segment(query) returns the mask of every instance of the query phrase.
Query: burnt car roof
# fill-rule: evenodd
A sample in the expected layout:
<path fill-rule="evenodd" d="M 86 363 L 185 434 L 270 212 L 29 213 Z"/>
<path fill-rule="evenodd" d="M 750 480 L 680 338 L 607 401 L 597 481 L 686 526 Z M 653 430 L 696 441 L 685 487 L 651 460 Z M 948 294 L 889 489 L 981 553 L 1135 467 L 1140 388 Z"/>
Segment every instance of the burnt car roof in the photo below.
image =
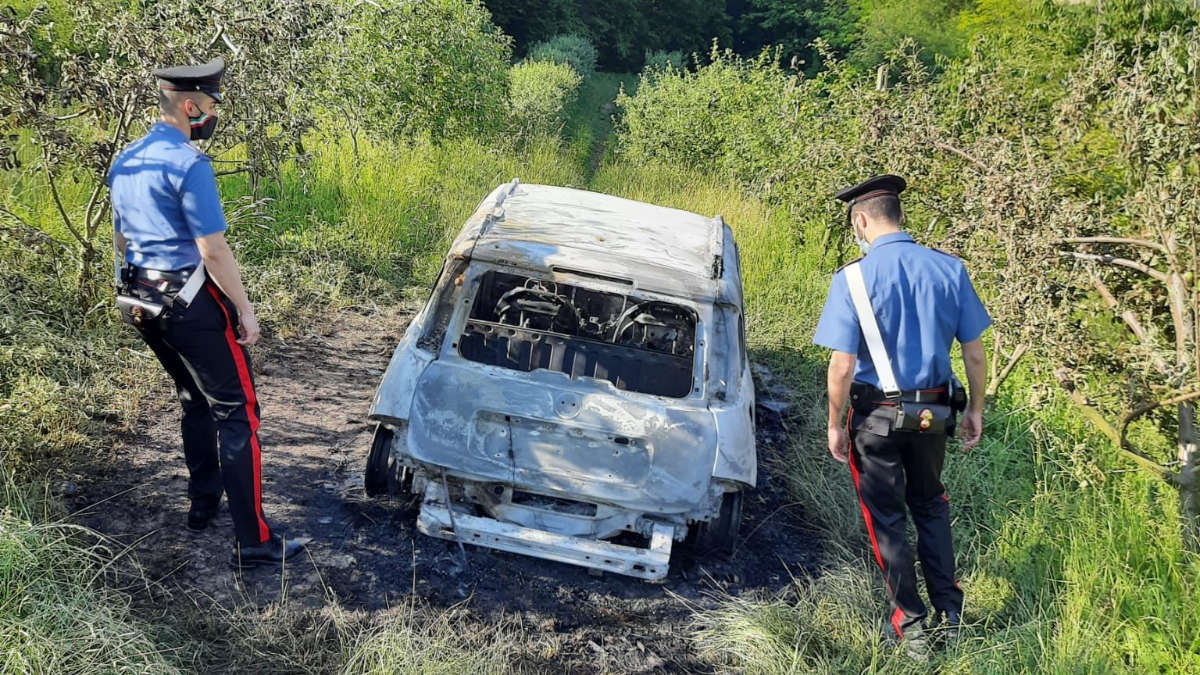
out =
<path fill-rule="evenodd" d="M 726 227 L 720 217 L 709 218 L 694 213 L 582 190 L 512 181 L 495 189 L 480 205 L 459 233 L 450 254 L 488 262 L 552 270 L 574 270 L 627 279 L 642 288 L 697 298 L 717 298 L 721 294 Z"/>

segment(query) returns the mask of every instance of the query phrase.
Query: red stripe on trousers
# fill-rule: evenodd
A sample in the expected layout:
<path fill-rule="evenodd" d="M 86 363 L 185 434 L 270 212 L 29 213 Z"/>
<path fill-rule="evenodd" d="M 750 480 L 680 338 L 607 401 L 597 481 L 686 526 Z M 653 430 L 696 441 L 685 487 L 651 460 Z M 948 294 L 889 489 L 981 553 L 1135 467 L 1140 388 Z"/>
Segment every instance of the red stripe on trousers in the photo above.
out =
<path fill-rule="evenodd" d="M 859 472 L 855 465 L 854 455 L 853 438 L 850 427 L 853 411 L 848 414 L 846 427 L 850 450 L 848 461 L 856 491 L 875 558 L 884 576 L 885 584 L 894 601 L 895 594 L 890 585 L 880 550 L 877 543 L 872 520 L 869 510 L 864 501 L 861 493 Z M 897 606 L 891 618 L 891 623 L 899 636 L 904 637 L 900 628 L 897 614 L 903 615 L 903 611 Z"/>
<path fill-rule="evenodd" d="M 848 461 L 856 491 L 876 560 L 885 576 L 885 582 L 887 584 L 886 571 L 877 542 L 870 513 L 861 495 L 860 478 L 853 456 L 854 450 L 850 425 L 850 416 L 847 417 L 847 434 L 849 442 L 850 454 Z"/>
<path fill-rule="evenodd" d="M 208 284 L 207 288 L 226 318 L 227 326 L 225 332 L 225 337 L 232 354 L 246 401 L 246 410 L 250 427 L 250 442 L 251 446 L 254 488 L 254 511 L 258 522 L 260 543 L 269 540 L 269 529 L 263 517 L 261 509 L 261 486 L 260 449 L 257 433 L 260 423 L 255 411 L 256 397 L 253 385 L 241 345 L 237 343 L 231 318 L 220 295 L 213 284 Z"/>

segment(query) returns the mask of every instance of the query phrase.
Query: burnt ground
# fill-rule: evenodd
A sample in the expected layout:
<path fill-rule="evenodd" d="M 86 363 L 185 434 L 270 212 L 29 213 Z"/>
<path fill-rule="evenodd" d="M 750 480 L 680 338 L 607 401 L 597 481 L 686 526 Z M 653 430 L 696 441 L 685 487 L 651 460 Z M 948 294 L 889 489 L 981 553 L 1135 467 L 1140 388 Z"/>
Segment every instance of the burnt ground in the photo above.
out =
<path fill-rule="evenodd" d="M 732 559 L 676 562 L 666 582 L 654 584 L 615 575 L 593 576 L 584 568 L 468 546 L 468 565 L 462 566 L 455 543 L 428 538 L 415 531 L 415 514 L 394 501 L 369 499 L 363 493 L 362 472 L 373 429 L 365 420 L 371 397 L 409 315 L 398 311 L 367 316 L 346 311 L 325 334 L 285 341 L 271 340 L 256 356 L 258 392 L 262 406 L 263 488 L 265 510 L 277 529 L 293 537 L 311 537 L 308 557 L 285 570 L 259 568 L 238 575 L 227 565 L 232 537 L 230 517 L 224 507 L 214 526 L 199 534 L 182 527 L 187 509 L 185 467 L 179 446 L 178 409 L 165 375 L 155 370 L 156 392 L 131 433 L 115 435 L 110 460 L 80 476 L 68 499 L 79 521 L 130 547 L 151 581 L 198 604 L 215 603 L 229 609 L 262 608 L 285 597 L 300 607 L 319 608 L 333 596 L 342 607 L 372 612 L 398 605 L 414 592 L 432 608 L 461 606 L 482 626 L 506 622 L 553 634 L 556 652 L 544 669 L 583 672 L 692 672 L 708 670 L 687 635 L 694 607 L 710 605 L 717 590 L 737 595 L 781 590 L 817 565 L 817 538 L 803 526 L 804 516 L 771 472 L 776 447 L 785 440 L 786 428 L 776 405 L 759 406 L 759 488 L 747 494 L 741 541 Z"/>

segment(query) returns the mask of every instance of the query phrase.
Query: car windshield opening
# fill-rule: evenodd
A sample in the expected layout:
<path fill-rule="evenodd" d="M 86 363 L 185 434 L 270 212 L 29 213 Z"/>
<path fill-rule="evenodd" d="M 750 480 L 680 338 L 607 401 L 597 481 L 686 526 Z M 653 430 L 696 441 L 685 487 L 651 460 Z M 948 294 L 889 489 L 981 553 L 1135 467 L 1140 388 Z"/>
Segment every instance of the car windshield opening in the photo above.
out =
<path fill-rule="evenodd" d="M 605 380 L 622 390 L 676 398 L 686 397 L 692 390 L 696 316 L 691 309 L 666 301 L 598 291 L 536 278 L 490 270 L 483 275 L 463 334 L 459 340 L 459 353 L 468 360 L 527 372 L 541 368 L 564 373 L 572 377 Z"/>

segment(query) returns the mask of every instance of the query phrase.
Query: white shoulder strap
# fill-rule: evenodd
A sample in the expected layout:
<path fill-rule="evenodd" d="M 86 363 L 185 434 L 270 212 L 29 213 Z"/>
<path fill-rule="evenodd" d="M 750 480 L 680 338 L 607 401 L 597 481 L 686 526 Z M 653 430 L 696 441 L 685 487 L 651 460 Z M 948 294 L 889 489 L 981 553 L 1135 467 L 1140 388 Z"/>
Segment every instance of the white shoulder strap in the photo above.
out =
<path fill-rule="evenodd" d="M 177 295 L 177 298 L 182 300 L 189 306 L 204 284 L 207 274 L 202 260 L 192 273 L 183 287 Z"/>
<path fill-rule="evenodd" d="M 890 359 L 883 341 L 862 273 L 860 263 L 856 262 L 843 267 L 850 293 L 869 352 L 884 394 L 890 398 L 900 395 L 901 391 L 898 387 Z"/>

